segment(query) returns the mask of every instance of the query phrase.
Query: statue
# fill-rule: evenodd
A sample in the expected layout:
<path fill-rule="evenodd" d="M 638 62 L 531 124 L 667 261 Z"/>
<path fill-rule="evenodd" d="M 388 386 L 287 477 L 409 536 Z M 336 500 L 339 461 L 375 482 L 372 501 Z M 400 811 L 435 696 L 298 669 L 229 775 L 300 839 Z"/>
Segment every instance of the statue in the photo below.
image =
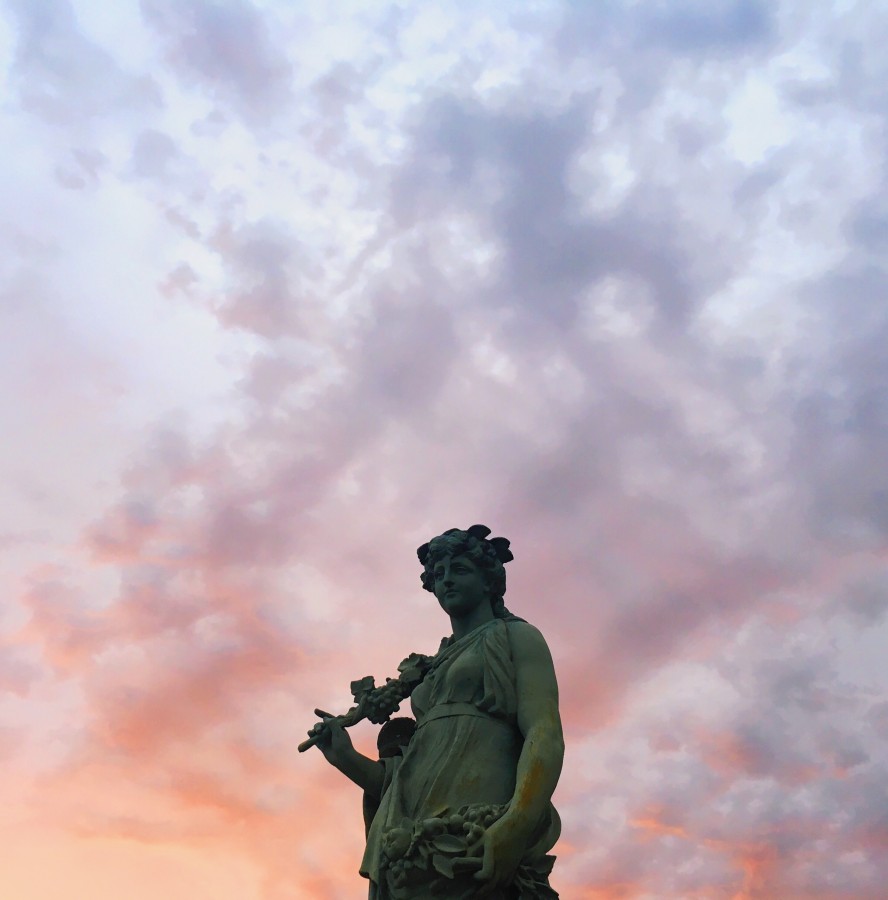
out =
<path fill-rule="evenodd" d="M 450 529 L 418 549 L 423 587 L 434 593 L 451 622 L 452 636 L 443 640 L 435 656 L 411 654 L 399 666 L 399 677 L 377 687 L 372 676 L 351 683 L 356 705 L 341 717 L 315 710 L 321 718 L 299 750 L 316 744 L 328 761 L 364 790 L 367 844 L 360 872 L 370 880 L 370 900 L 469 900 L 480 896 L 496 900 L 536 900 L 559 897 L 547 880 L 555 859 L 549 853 L 560 833 L 560 820 L 550 801 L 562 767 L 563 747 L 556 680 L 550 653 L 540 631 L 508 611 L 503 602 L 506 584 L 504 564 L 513 558 L 506 538 L 488 538 L 491 529 L 476 524 L 467 530 Z M 363 718 L 385 723 L 408 695 L 417 721 L 390 728 L 389 750 L 376 761 L 357 753 L 344 729 Z"/>

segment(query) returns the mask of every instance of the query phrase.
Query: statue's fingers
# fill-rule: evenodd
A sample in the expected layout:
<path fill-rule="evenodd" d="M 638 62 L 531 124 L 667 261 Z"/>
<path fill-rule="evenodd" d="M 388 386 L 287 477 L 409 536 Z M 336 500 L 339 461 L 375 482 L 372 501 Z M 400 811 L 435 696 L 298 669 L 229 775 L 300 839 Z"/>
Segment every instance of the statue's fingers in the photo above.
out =
<path fill-rule="evenodd" d="M 315 709 L 314 712 L 315 714 L 323 719 L 329 719 L 334 717 L 333 714 L 320 709 Z"/>
<path fill-rule="evenodd" d="M 485 846 L 480 870 L 475 875 L 476 880 L 484 882 L 488 882 L 494 877 L 494 856 L 489 847 Z"/>
<path fill-rule="evenodd" d="M 477 872 L 482 867 L 482 859 L 480 855 L 472 855 L 471 847 L 467 852 L 467 856 L 453 858 L 452 863 L 454 871 L 460 873 Z"/>
<path fill-rule="evenodd" d="M 469 842 L 466 853 L 467 857 L 476 861 L 475 869 L 480 869 L 485 851 L 484 835 Z"/>

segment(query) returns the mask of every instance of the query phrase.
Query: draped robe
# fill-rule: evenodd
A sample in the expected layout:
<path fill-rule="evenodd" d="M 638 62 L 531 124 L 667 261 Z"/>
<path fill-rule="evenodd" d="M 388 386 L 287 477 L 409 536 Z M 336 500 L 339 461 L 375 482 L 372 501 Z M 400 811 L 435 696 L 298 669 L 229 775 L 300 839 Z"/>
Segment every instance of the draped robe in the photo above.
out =
<path fill-rule="evenodd" d="M 371 879 L 370 900 L 421 900 L 435 896 L 453 900 L 471 900 L 479 886 L 470 872 L 448 873 L 448 865 L 434 847 L 450 848 L 455 839 L 420 835 L 424 822 L 428 833 L 459 830 L 456 820 L 484 808 L 506 808 L 515 790 L 517 767 L 524 741 L 517 724 L 518 701 L 507 619 L 493 619 L 458 640 L 446 639 L 423 682 L 412 692 L 411 703 L 418 727 L 402 759 L 386 760 L 386 773 L 380 805 L 370 825 L 361 874 Z M 522 859 L 522 898 L 558 897 L 548 886 L 547 874 L 552 858 L 546 855 L 558 838 L 561 823 L 551 803 L 533 831 Z M 393 885 L 390 868 L 408 868 L 407 884 Z M 519 897 L 517 888 L 506 888 L 491 900 Z M 431 891 L 432 882 L 439 882 L 434 895 Z"/>

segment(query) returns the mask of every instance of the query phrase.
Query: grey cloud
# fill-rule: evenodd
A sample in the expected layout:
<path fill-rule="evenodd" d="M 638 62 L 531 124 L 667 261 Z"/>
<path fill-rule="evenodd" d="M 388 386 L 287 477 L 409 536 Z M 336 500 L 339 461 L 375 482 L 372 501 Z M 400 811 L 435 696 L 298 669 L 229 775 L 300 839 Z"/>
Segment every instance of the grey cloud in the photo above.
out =
<path fill-rule="evenodd" d="M 742 209 L 747 206 L 765 200 L 772 188 L 779 184 L 785 177 L 790 165 L 789 161 L 784 161 L 778 156 L 773 156 L 761 164 L 751 167 L 748 172 L 739 182 L 733 192 L 733 198 L 738 208 Z"/>
<path fill-rule="evenodd" d="M 757 0 L 716 0 L 710 3 L 703 0 L 666 0 L 644 10 L 644 15 L 639 15 L 639 34 L 641 45 L 661 46 L 673 52 L 699 54 L 741 51 L 749 47 L 769 43 L 774 34 L 776 14 L 773 5 Z"/>
<path fill-rule="evenodd" d="M 811 776 L 805 771 L 813 760 L 813 755 L 808 748 L 792 735 L 778 711 L 769 706 L 765 709 L 760 707 L 750 711 L 744 719 L 734 724 L 732 731 L 732 737 L 735 744 L 737 755 L 733 762 L 743 775 L 755 778 L 772 778 L 790 785 L 806 780 Z"/>
<path fill-rule="evenodd" d="M 48 120 L 76 131 L 90 129 L 92 119 L 114 113 L 141 111 L 161 105 L 159 90 L 150 76 L 136 76 L 126 71 L 107 50 L 91 41 L 80 32 L 73 9 L 66 0 L 50 0 L 32 4 L 24 0 L 12 0 L 9 4 L 18 31 L 12 75 L 22 107 Z"/>
<path fill-rule="evenodd" d="M 464 349 L 456 336 L 453 318 L 442 299 L 430 295 L 430 287 L 426 285 L 419 299 L 381 295 L 374 302 L 371 316 L 362 332 L 354 370 L 355 384 L 360 386 L 362 399 L 367 397 L 375 413 L 383 416 L 411 417 L 414 421 L 432 407 L 452 367 L 463 358 Z"/>
<path fill-rule="evenodd" d="M 369 81 L 368 74 L 357 69 L 351 64 L 341 62 L 336 64 L 326 73 L 311 85 L 311 90 L 323 110 L 325 117 L 341 117 L 349 107 L 360 102 L 364 96 L 366 87 Z"/>
<path fill-rule="evenodd" d="M 560 45 L 572 54 L 616 58 L 627 56 L 635 70 L 630 77 L 634 94 L 631 103 L 645 106 L 662 78 L 662 66 L 685 55 L 698 58 L 717 57 L 721 60 L 750 51 L 765 51 L 777 40 L 777 16 L 773 6 L 759 0 L 679 0 L 661 0 L 638 7 L 619 3 L 564 4 L 565 14 L 558 40 Z"/>
<path fill-rule="evenodd" d="M 858 243 L 867 251 L 873 253 L 884 253 L 888 248 L 888 204 L 873 202 L 863 206 L 850 221 L 850 232 L 853 240 Z"/>
<path fill-rule="evenodd" d="M 140 553 L 150 540 L 159 522 L 155 504 L 143 496 L 127 495 L 114 509 L 109 511 L 90 531 L 88 540 L 93 551 L 99 558 L 126 558 Z"/>
<path fill-rule="evenodd" d="M 132 150 L 131 165 L 134 173 L 142 177 L 155 178 L 163 176 L 178 155 L 178 148 L 170 136 L 153 129 L 143 130 L 137 137 Z"/>
<path fill-rule="evenodd" d="M 800 360 L 801 378 L 796 410 L 797 442 L 794 454 L 801 486 L 808 494 L 815 523 L 820 532 L 842 542 L 860 539 L 860 528 L 874 536 L 888 534 L 888 470 L 883 463 L 888 456 L 888 359 L 883 348 L 888 345 L 888 274 L 880 265 L 867 262 L 860 265 L 848 259 L 845 266 L 813 286 L 808 296 L 817 304 L 819 328 L 813 334 L 813 349 Z"/>
<path fill-rule="evenodd" d="M 867 691 L 839 681 L 829 649 L 815 641 L 795 641 L 795 650 L 788 653 L 786 631 L 747 619 L 745 631 L 719 648 L 718 657 L 731 692 L 723 709 L 685 692 L 669 691 L 669 677 L 657 693 L 657 712 L 631 712 L 588 738 L 587 752 L 595 770 L 608 773 L 604 781 L 592 780 L 582 801 L 582 822 L 567 820 L 586 847 L 599 847 L 605 860 L 584 870 L 585 882 L 605 884 L 619 876 L 641 893 L 646 889 L 668 896 L 685 896 L 694 889 L 735 891 L 747 889 L 755 896 L 810 896 L 829 889 L 843 896 L 877 897 L 887 868 L 878 836 L 884 828 L 884 793 L 873 787 L 886 775 L 884 709 L 871 704 Z M 659 722 L 683 737 L 642 750 Z M 613 819 L 614 804 L 625 803 L 625 821 Z M 610 810 L 610 820 L 587 814 L 602 807 Z M 757 869 L 755 883 L 745 879 Z M 815 840 L 819 853 L 810 853 Z"/>
<path fill-rule="evenodd" d="M 872 760 L 872 756 L 866 750 L 857 736 L 843 732 L 833 728 L 828 728 L 824 733 L 821 744 L 831 756 L 837 768 L 843 771 L 849 771 L 866 764 Z"/>
<path fill-rule="evenodd" d="M 875 625 L 882 621 L 888 608 L 888 570 L 879 568 L 860 577 L 847 585 L 835 599 L 833 607 L 836 611 L 848 613 L 859 622 L 865 625 Z"/>
<path fill-rule="evenodd" d="M 587 140 L 588 102 L 556 115 L 488 111 L 476 104 L 439 99 L 426 110 L 418 130 L 413 160 L 394 183 L 393 210 L 403 225 L 432 211 L 452 208 L 455 199 L 489 221 L 504 256 L 504 280 L 497 290 L 502 303 L 518 307 L 529 317 L 563 332 L 576 324 L 579 293 L 607 274 L 634 275 L 651 288 L 662 322 L 684 324 L 700 298 L 701 286 L 693 283 L 668 207 L 658 211 L 643 192 L 631 198 L 616 215 L 593 217 L 582 212 L 581 201 L 567 186 L 568 167 Z"/>
<path fill-rule="evenodd" d="M 310 509 L 317 490 L 301 488 L 294 493 L 293 487 L 280 492 L 273 502 L 255 499 L 255 494 L 245 492 L 229 497 L 216 497 L 209 500 L 203 532 L 198 535 L 195 546 L 189 549 L 221 570 L 226 568 L 255 565 L 270 567 L 284 564 L 297 549 L 299 513 Z M 301 475 L 310 466 L 306 464 L 301 467 Z"/>
<path fill-rule="evenodd" d="M 307 336 L 309 326 L 306 316 L 306 305 L 310 298 L 306 296 L 307 273 L 302 270 L 300 263 L 305 264 L 298 243 L 286 225 L 269 219 L 236 227 L 224 223 L 213 236 L 213 246 L 221 255 L 232 276 L 233 287 L 216 307 L 217 316 L 225 324 L 246 329 L 268 339 L 284 335 Z"/>
<path fill-rule="evenodd" d="M 873 704 L 867 712 L 866 721 L 879 736 L 888 743 L 888 701 L 881 701 Z"/>
<path fill-rule="evenodd" d="M 596 141 L 589 130 L 596 99 L 582 94 L 565 112 L 514 110 L 451 97 L 430 103 L 415 126 L 413 154 L 393 183 L 392 211 L 401 228 L 415 228 L 456 211 L 477 218 L 498 254 L 502 277 L 462 302 L 474 309 L 497 309 L 507 314 L 493 338 L 496 347 L 525 366 L 507 402 L 533 416 L 538 430 L 552 435 L 544 444 L 492 436 L 506 416 L 486 422 L 475 439 L 480 450 L 509 445 L 497 459 L 503 478 L 493 491 L 498 511 L 521 522 L 532 518 L 538 529 L 558 528 L 563 555 L 544 556 L 529 586 L 543 597 L 568 564 L 577 585 L 592 585 L 609 599 L 584 608 L 572 610 L 571 626 L 596 628 L 595 652 L 577 648 L 564 696 L 583 724 L 610 716 L 631 687 L 686 648 L 695 634 L 766 604 L 772 592 L 800 574 L 791 538 L 770 547 L 763 527 L 748 528 L 738 510 L 749 507 L 784 476 L 777 460 L 757 473 L 745 469 L 739 448 L 746 436 L 773 445 L 768 418 L 751 413 L 745 397 L 765 371 L 763 361 L 754 350 L 743 356 L 695 338 L 690 330 L 699 305 L 730 280 L 742 243 L 709 247 L 687 223 L 678 199 L 641 172 L 639 181 L 616 211 L 592 215 L 568 186 L 568 172 L 577 155 Z M 631 340 L 580 332 L 580 311 L 607 276 L 632 279 L 633 290 L 648 289 L 654 310 L 653 323 Z M 707 440 L 689 426 L 686 398 L 695 394 L 717 398 L 716 406 L 736 418 L 731 441 Z M 555 358 L 566 359 L 578 383 L 567 403 L 555 393 L 538 411 L 533 404 L 548 395 L 540 371 Z M 651 469 L 664 472 L 660 487 L 639 495 L 631 480 Z M 650 354 L 661 362 L 660 377 L 633 374 L 634 360 Z M 793 515 L 780 509 L 772 529 L 793 533 Z M 722 547 L 723 535 L 746 535 L 728 556 Z M 658 573 L 686 569 L 696 575 L 671 578 Z M 589 683 L 608 684 L 608 691 L 586 691 Z M 740 182 L 742 172 L 725 173 Z"/>
<path fill-rule="evenodd" d="M 170 63 L 182 77 L 206 89 L 214 99 L 229 105 L 244 120 L 251 124 L 266 123 L 291 100 L 290 82 L 292 67 L 283 49 L 278 46 L 267 14 L 261 12 L 247 0 L 218 4 L 200 0 L 184 3 L 167 0 L 141 0 L 143 18 L 160 36 L 167 48 Z"/>
<path fill-rule="evenodd" d="M 108 158 L 98 150 L 86 148 L 72 150 L 68 159 L 56 167 L 55 174 L 57 182 L 63 187 L 70 189 L 79 190 L 89 187 L 94 187 L 99 184 L 102 173 L 108 168 Z"/>

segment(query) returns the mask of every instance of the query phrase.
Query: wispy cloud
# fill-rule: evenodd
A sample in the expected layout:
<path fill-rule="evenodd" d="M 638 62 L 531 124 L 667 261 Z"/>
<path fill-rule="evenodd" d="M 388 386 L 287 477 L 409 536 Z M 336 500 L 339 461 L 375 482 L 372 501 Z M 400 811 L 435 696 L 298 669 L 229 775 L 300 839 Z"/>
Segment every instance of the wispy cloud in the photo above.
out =
<path fill-rule="evenodd" d="M 345 707 L 352 678 L 389 675 L 407 652 L 434 650 L 447 624 L 420 585 L 414 548 L 442 529 L 484 521 L 513 540 L 508 605 L 546 633 L 559 670 L 569 758 L 556 798 L 565 826 L 553 881 L 564 898 L 874 898 L 884 893 L 888 708 L 884 702 L 888 505 L 884 137 L 884 25 L 874 10 L 756 3 L 556 4 L 508 10 L 501 4 L 345 4 L 333 11 L 277 2 L 120 4 L 109 18 L 60 0 L 47 6 L 7 2 L 3 17 L 11 98 L 1 126 L 10 152 L 0 268 L 2 462 L 0 564 L 8 601 L 0 617 L 0 782 L 10 799 L 0 819 L 15 862 L 0 875 L 0 893 L 22 899 L 89 897 L 347 898 L 360 894 L 360 797 L 315 754 L 295 754 L 315 707 Z M 374 746 L 370 726 L 354 730 L 362 748 Z"/>

